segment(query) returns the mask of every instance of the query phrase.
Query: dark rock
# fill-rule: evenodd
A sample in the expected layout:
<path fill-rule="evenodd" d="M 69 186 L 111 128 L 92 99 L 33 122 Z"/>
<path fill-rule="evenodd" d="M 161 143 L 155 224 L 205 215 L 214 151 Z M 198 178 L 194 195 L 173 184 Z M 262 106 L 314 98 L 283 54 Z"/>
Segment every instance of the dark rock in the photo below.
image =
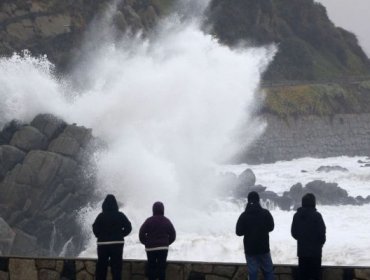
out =
<path fill-rule="evenodd" d="M 340 166 L 321 166 L 315 171 L 320 172 L 329 172 L 333 171 L 348 172 L 348 169 Z"/>
<path fill-rule="evenodd" d="M 290 188 L 289 195 L 292 199 L 296 201 L 301 199 L 301 198 L 303 194 L 303 187 L 301 183 L 297 183 Z"/>
<path fill-rule="evenodd" d="M 49 141 L 53 139 L 59 135 L 61 133 L 62 133 L 67 124 L 62 120 L 50 114 L 39 114 L 32 120 L 31 125 L 37 129 L 47 137 Z"/>
<path fill-rule="evenodd" d="M 44 135 L 39 131 L 35 128 L 31 126 L 24 126 L 16 132 L 15 133 L 12 138 L 10 142 L 10 145 L 15 146 L 20 149 L 24 151 L 28 151 L 36 149 L 37 150 L 43 150 L 47 148 L 48 142 L 46 136 Z"/>
<path fill-rule="evenodd" d="M 12 121 L 5 125 L 4 127 L 0 133 L 0 145 L 7 144 L 9 144 L 11 139 L 16 131 L 18 131 L 22 125 L 18 122 L 16 120 L 12 120 Z"/>
<path fill-rule="evenodd" d="M 347 191 L 339 187 L 337 183 L 327 183 L 323 181 L 319 180 L 314 180 L 316 181 L 309 182 L 305 187 L 305 192 L 309 192 L 313 193 L 316 197 L 316 201 L 320 204 L 330 205 L 347 204 L 348 200 L 348 195 Z"/>
<path fill-rule="evenodd" d="M 238 180 L 238 185 L 245 187 L 249 187 L 254 186 L 256 181 L 256 177 L 254 173 L 251 169 L 248 168 L 239 175 Z"/>
<path fill-rule="evenodd" d="M 283 197 L 279 197 L 276 202 L 277 202 L 277 204 L 280 208 L 282 210 L 287 211 L 291 210 L 291 208 L 293 204 L 293 199 L 287 196 L 281 196 Z"/>
<path fill-rule="evenodd" d="M 82 126 L 72 125 L 67 125 L 64 131 L 65 134 L 73 138 L 78 142 L 80 146 L 85 147 L 89 142 L 92 138 L 92 130 L 90 129 L 88 129 Z"/>
<path fill-rule="evenodd" d="M 91 130 L 74 125 L 67 126 L 64 122 L 50 115 L 38 115 L 32 122 L 32 126 L 28 125 L 22 126 L 13 134 L 9 145 L 0 145 L 0 169 L 2 176 L 0 183 L 0 215 L 17 233 L 10 251 L 11 254 L 41 256 L 58 255 L 69 240 L 73 240 L 72 248 L 67 251 L 76 256 L 81 252 L 86 241 L 81 232 L 80 225 L 76 215 L 77 211 L 89 203 L 98 200 L 91 188 L 95 183 L 95 175 L 93 171 L 87 175 L 86 168 L 95 168 L 89 160 L 90 156 L 101 143 L 93 139 Z M 54 152 L 41 150 L 48 146 L 55 147 Z M 66 142 L 58 140 L 68 138 Z M 28 152 L 23 152 L 16 147 Z M 54 143 L 51 146 L 49 140 Z"/>
<path fill-rule="evenodd" d="M 9 255 L 15 237 L 15 233 L 11 228 L 4 220 L 4 219 L 0 217 L 0 254 L 3 255 Z"/>
<path fill-rule="evenodd" d="M 12 169 L 15 165 L 23 161 L 25 154 L 24 152 L 13 146 L 7 145 L 1 145 L 0 148 L 0 181 L 2 180 L 8 171 Z"/>
<path fill-rule="evenodd" d="M 26 233 L 18 229 L 15 229 L 15 236 L 13 244 L 11 249 L 11 253 L 12 255 L 25 256 L 37 256 L 40 250 L 37 245 L 37 238 Z"/>
<path fill-rule="evenodd" d="M 80 146 L 77 140 L 74 138 L 70 136 L 64 135 L 62 134 L 51 142 L 48 148 L 49 151 L 62 154 L 66 156 L 72 157 L 73 156 L 77 156 L 79 151 L 80 151 Z"/>
<path fill-rule="evenodd" d="M 269 191 L 265 191 L 261 193 L 260 194 L 260 199 L 265 200 L 263 201 L 267 201 L 268 200 L 273 202 L 276 201 L 279 197 L 275 192 Z"/>

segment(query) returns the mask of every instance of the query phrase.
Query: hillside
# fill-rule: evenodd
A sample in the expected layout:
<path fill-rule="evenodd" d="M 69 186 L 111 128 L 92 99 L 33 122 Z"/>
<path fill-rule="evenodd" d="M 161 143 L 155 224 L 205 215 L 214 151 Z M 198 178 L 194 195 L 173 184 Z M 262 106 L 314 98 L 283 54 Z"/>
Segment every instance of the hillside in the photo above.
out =
<path fill-rule="evenodd" d="M 257 46 L 275 43 L 279 48 L 274 60 L 264 75 L 264 79 L 269 81 L 298 80 L 310 81 L 317 80 L 337 79 L 342 77 L 370 75 L 370 62 L 366 55 L 359 45 L 355 35 L 341 28 L 335 26 L 328 17 L 325 7 L 313 0 L 213 0 L 208 8 L 206 25 L 221 42 L 233 47 L 243 41 Z"/>
<path fill-rule="evenodd" d="M 96 1 L 92 0 L 69 1 L 27 0 L 2 0 L 0 3 L 0 56 L 8 56 L 15 52 L 19 52 L 25 49 L 30 50 L 33 55 L 47 55 L 50 61 L 56 65 L 60 71 L 66 68 L 72 57 L 78 57 L 85 32 L 93 19 L 100 16 L 106 9 L 108 4 L 113 2 L 109 0 Z M 112 20 L 119 32 L 142 30 L 144 33 L 152 27 L 156 21 L 161 9 L 164 9 L 168 1 L 164 0 L 150 0 L 146 1 L 138 0 L 123 1 L 117 5 L 114 17 Z"/>

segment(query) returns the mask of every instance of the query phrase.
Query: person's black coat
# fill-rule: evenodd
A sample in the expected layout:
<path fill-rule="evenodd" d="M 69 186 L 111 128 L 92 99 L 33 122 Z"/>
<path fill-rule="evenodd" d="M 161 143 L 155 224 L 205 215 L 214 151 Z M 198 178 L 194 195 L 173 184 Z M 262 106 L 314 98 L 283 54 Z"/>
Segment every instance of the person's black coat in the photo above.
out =
<path fill-rule="evenodd" d="M 96 237 L 98 242 L 117 241 L 123 241 L 125 236 L 126 236 L 131 232 L 132 228 L 131 224 L 127 217 L 123 213 L 118 210 L 118 206 L 115 197 L 112 195 L 108 195 L 104 201 L 102 205 L 102 211 L 97 217 L 93 225 L 93 232 Z"/>
<path fill-rule="evenodd" d="M 325 224 L 321 215 L 319 212 L 317 212 L 315 207 L 302 207 L 297 210 L 294 216 L 291 228 L 291 234 L 293 238 L 297 240 L 298 244 L 297 249 L 297 253 L 298 257 L 322 257 L 322 248 L 326 240 L 326 229 Z"/>
<path fill-rule="evenodd" d="M 239 237 L 244 235 L 244 240 L 243 238 L 245 253 L 248 255 L 253 255 L 264 254 L 270 252 L 269 241 L 269 234 L 274 228 L 274 221 L 272 216 L 268 210 L 262 208 L 259 203 L 248 203 L 246 209 L 240 216 L 237 222 L 236 229 L 236 233 Z"/>

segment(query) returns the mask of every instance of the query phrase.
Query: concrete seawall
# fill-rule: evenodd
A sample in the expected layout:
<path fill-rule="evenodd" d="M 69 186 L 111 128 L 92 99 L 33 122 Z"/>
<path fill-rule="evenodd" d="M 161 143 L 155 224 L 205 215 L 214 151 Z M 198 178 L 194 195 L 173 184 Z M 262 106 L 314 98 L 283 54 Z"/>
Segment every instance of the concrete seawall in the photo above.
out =
<path fill-rule="evenodd" d="M 0 257 L 0 280 L 93 280 L 94 278 L 96 259 L 33 258 L 9 257 Z M 247 269 L 245 264 L 223 263 L 187 262 L 175 261 L 169 261 L 167 268 L 167 280 L 243 280 L 247 279 Z M 370 267 L 344 267 L 326 266 L 322 268 L 323 276 L 323 280 L 370 280 Z M 124 260 L 123 265 L 122 280 L 146 280 L 145 273 L 146 262 L 141 260 Z M 276 265 L 274 268 L 276 280 L 294 280 L 297 272 L 297 267 L 290 265 Z M 110 273 L 107 280 L 111 280 Z"/>
<path fill-rule="evenodd" d="M 295 158 L 308 157 L 328 157 L 345 155 L 350 156 L 370 156 L 370 114 L 339 114 L 334 116 L 303 116 L 295 118 L 291 117 L 286 119 L 282 119 L 272 115 L 266 115 L 263 117 L 267 123 L 267 128 L 261 137 L 251 146 L 249 150 L 240 160 L 244 162 L 273 162 L 281 160 L 290 160 Z"/>

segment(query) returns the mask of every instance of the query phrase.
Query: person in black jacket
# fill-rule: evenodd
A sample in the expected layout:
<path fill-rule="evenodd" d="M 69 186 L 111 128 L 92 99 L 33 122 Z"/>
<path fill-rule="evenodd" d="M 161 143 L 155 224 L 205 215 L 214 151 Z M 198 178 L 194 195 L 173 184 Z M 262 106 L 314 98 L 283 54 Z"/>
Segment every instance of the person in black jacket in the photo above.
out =
<path fill-rule="evenodd" d="M 131 224 L 127 217 L 123 213 L 119 211 L 118 205 L 115 196 L 111 194 L 108 194 L 105 199 L 102 205 L 102 212 L 97 217 L 93 225 L 93 232 L 97 239 L 97 250 L 98 260 L 96 266 L 96 280 L 105 280 L 107 275 L 107 269 L 110 261 L 112 277 L 113 280 L 121 280 L 122 260 L 124 241 L 124 237 L 128 235 L 131 232 L 132 228 Z"/>
<path fill-rule="evenodd" d="M 270 253 L 269 242 L 269 234 L 274 228 L 274 221 L 272 216 L 268 210 L 262 208 L 259 202 L 260 199 L 258 193 L 253 191 L 248 194 L 248 202 L 245 211 L 240 216 L 236 225 L 236 234 L 239 236 L 244 236 L 243 243 L 244 241 L 244 247 L 248 270 L 249 278 L 251 280 L 257 280 L 258 274 L 258 269 L 261 268 L 265 279 L 270 280 L 274 279 L 273 266 Z"/>
<path fill-rule="evenodd" d="M 302 197 L 302 207 L 299 207 L 293 218 L 291 229 L 291 233 L 294 239 L 296 239 L 298 244 L 297 249 L 297 253 L 299 261 L 299 272 L 301 280 L 310 279 L 316 280 L 321 279 L 321 268 L 322 248 L 326 240 L 326 226 L 320 213 L 315 210 L 316 203 L 315 196 L 311 192 Z"/>

